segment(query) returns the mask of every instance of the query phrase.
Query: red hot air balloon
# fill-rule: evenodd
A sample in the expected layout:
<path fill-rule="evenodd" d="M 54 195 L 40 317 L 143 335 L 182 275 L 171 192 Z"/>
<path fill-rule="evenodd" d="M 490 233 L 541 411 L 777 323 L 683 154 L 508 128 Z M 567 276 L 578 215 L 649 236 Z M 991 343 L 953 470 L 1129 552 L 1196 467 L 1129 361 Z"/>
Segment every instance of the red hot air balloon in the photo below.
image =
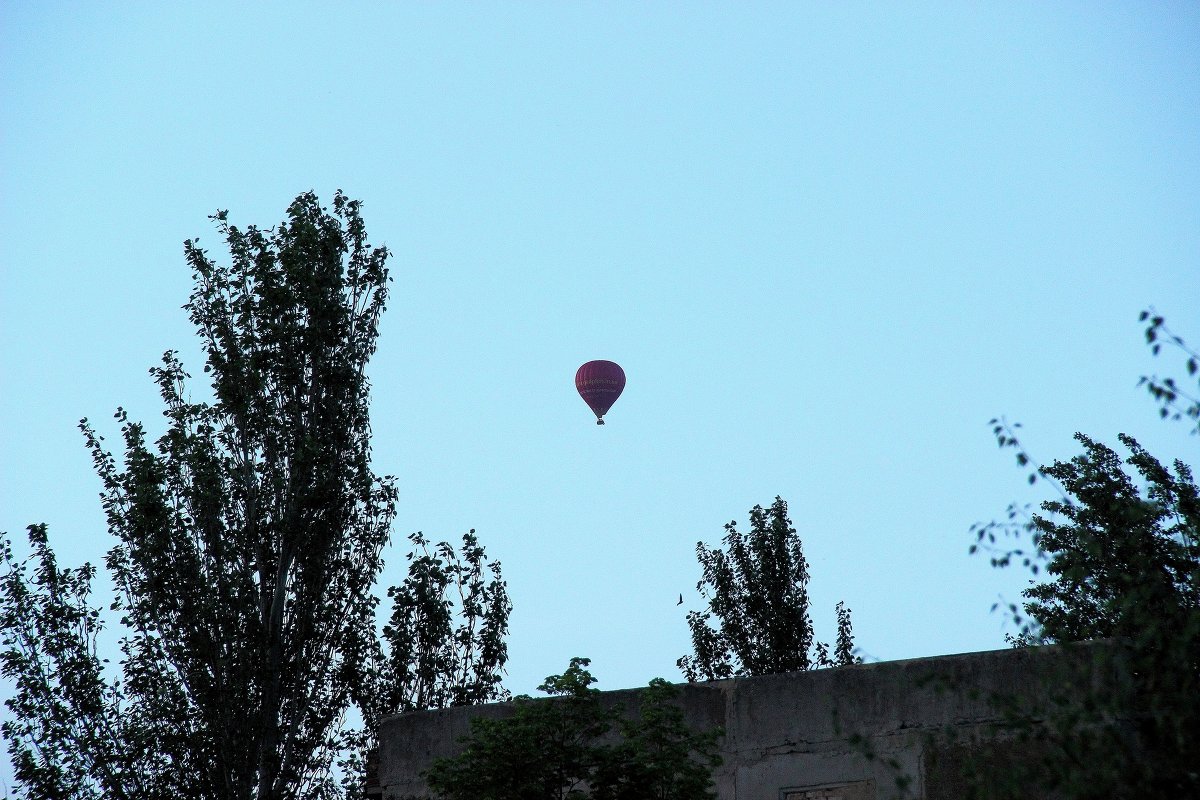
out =
<path fill-rule="evenodd" d="M 605 360 L 595 360 L 583 364 L 577 371 L 575 378 L 576 387 L 579 394 L 597 416 L 597 425 L 605 425 L 603 417 L 621 394 L 625 385 L 625 375 L 621 367 L 614 362 Z"/>

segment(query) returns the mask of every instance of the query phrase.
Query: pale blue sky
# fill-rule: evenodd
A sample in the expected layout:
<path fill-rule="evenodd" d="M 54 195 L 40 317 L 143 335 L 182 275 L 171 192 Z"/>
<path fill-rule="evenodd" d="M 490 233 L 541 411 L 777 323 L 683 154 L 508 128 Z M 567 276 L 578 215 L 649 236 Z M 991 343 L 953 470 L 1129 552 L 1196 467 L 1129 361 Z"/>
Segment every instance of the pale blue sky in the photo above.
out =
<path fill-rule="evenodd" d="M 970 523 L 1000 515 L 1010 500 L 1036 499 L 985 425 L 997 413 L 1023 421 L 1032 453 L 1046 460 L 1075 454 L 1074 430 L 1111 442 L 1128 431 L 1162 456 L 1196 461 L 1197 440 L 1158 420 L 1136 377 L 1159 368 L 1142 345 L 1137 311 L 1153 303 L 1181 333 L 1200 339 L 1200 12 L 1194 3 L 706 3 L 206 4 L 9 2 L 0 10 L 0 336 L 0 528 L 21 539 L 26 523 L 46 521 L 64 562 L 97 561 L 110 546 L 77 420 L 85 415 L 111 434 L 118 404 L 156 429 L 161 405 L 146 372 L 167 348 L 179 348 L 198 376 L 201 361 L 182 306 L 191 286 L 180 243 L 191 236 L 219 251 L 208 214 L 225 207 L 236 224 L 274 225 L 300 191 L 360 197 L 372 239 L 393 249 L 394 293 L 372 369 L 376 471 L 397 474 L 402 498 L 385 581 L 397 582 L 407 532 L 454 539 L 471 526 L 505 567 L 514 604 L 509 687 L 526 692 L 577 654 L 590 657 L 604 689 L 679 677 L 673 662 L 689 648 L 684 612 L 697 604 L 695 541 L 718 542 L 723 523 L 783 494 L 807 546 L 818 636 L 832 637 L 834 603 L 847 601 L 864 652 L 889 659 L 1003 647 L 1002 617 L 988 613 L 997 596 L 1015 597 L 1023 581 L 966 555 Z M 572 386 L 576 366 L 597 357 L 623 364 L 628 389 L 599 429 Z"/>

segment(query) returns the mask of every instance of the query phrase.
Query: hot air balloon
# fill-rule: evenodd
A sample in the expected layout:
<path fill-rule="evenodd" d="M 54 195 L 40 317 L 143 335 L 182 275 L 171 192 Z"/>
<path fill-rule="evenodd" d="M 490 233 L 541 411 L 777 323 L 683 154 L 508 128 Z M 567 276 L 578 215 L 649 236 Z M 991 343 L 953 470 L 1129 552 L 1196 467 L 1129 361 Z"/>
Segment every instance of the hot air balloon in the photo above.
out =
<path fill-rule="evenodd" d="M 579 394 L 597 416 L 597 425 L 605 425 L 603 417 L 621 394 L 625 385 L 625 375 L 621 367 L 614 362 L 605 360 L 594 360 L 583 364 L 577 371 L 575 378 L 576 387 Z"/>

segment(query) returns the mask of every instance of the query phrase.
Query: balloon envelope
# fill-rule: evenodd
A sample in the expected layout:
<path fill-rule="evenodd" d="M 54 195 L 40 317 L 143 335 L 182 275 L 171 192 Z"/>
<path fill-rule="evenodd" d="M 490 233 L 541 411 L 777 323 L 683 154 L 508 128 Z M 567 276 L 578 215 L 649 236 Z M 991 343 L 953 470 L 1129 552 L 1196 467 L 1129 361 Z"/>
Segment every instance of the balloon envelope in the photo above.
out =
<path fill-rule="evenodd" d="M 594 360 L 584 364 L 577 370 L 575 381 L 577 390 L 583 399 L 597 416 L 597 424 L 604 424 L 603 417 L 621 394 L 625 385 L 625 375 L 621 367 L 614 362 L 605 360 Z"/>

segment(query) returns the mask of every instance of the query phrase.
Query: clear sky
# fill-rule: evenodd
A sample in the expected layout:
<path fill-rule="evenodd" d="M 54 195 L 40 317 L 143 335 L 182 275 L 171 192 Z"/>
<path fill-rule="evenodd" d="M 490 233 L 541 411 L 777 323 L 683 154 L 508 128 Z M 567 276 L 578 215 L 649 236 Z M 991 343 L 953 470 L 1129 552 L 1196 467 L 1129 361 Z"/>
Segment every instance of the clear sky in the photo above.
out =
<path fill-rule="evenodd" d="M 575 655 L 590 656 L 602 689 L 641 685 L 655 675 L 679 679 L 674 661 L 689 650 L 685 611 L 697 607 L 695 542 L 718 543 L 724 523 L 782 494 L 807 547 L 818 637 L 832 638 L 837 600 L 852 607 L 858 644 L 870 658 L 893 659 L 1003 647 L 1003 618 L 988 611 L 999 595 L 1014 600 L 1025 580 L 967 555 L 970 524 L 1002 515 L 1007 502 L 1038 499 L 985 424 L 998 413 L 1023 422 L 1029 450 L 1044 461 L 1074 455 L 1076 429 L 1108 442 L 1128 431 L 1161 456 L 1196 462 L 1198 439 L 1159 420 L 1137 377 L 1171 366 L 1148 355 L 1136 313 L 1153 303 L 1180 333 L 1200 337 L 1200 8 L 1193 3 L 95 3 L 7 2 L 0 11 L 0 528 L 22 541 L 25 524 L 46 521 L 63 562 L 98 561 L 110 545 L 77 420 L 88 416 L 115 441 L 117 405 L 161 431 L 161 406 L 147 372 L 172 347 L 201 375 L 197 342 L 181 308 L 191 288 L 181 241 L 196 236 L 216 254 L 221 243 L 206 215 L 225 208 L 234 224 L 275 225 L 294 196 L 312 188 L 327 202 L 338 187 L 362 201 L 370 237 L 393 250 L 394 291 L 372 368 L 375 470 L 396 475 L 402 497 L 385 582 L 399 582 L 407 532 L 454 539 L 472 526 L 505 569 L 513 602 L 509 688 L 527 692 Z M 623 364 L 629 385 L 600 428 L 572 386 L 577 365 L 599 357 Z"/>

